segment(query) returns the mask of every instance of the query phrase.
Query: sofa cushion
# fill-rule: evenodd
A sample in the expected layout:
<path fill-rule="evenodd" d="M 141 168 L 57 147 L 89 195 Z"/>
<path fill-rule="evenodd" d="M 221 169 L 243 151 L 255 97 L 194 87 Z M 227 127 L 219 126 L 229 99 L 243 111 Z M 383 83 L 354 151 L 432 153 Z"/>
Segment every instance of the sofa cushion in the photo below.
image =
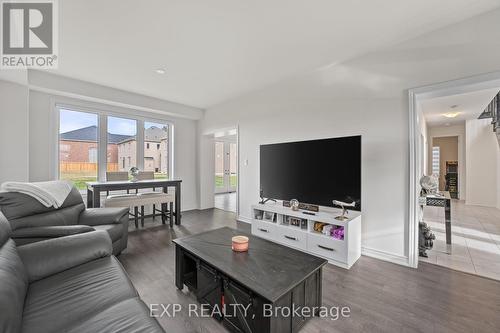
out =
<path fill-rule="evenodd" d="M 146 305 L 138 298 L 132 298 L 116 304 L 97 314 L 92 317 L 88 318 L 67 330 L 68 333 L 83 333 L 90 332 L 109 333 L 128 332 L 147 333 L 164 332 L 157 321 L 149 316 L 149 311 Z"/>
<path fill-rule="evenodd" d="M 2 211 L 9 221 L 27 216 L 55 211 L 57 209 L 53 207 L 46 207 L 36 199 L 28 195 L 17 192 L 0 192 L 0 210 Z M 74 186 L 60 208 L 65 208 L 78 205 L 84 203 L 81 195 L 77 188 Z"/>
<path fill-rule="evenodd" d="M 20 332 L 25 295 L 28 288 L 28 281 L 25 269 L 16 249 L 15 243 L 9 239 L 4 244 L 0 244 L 0 332 Z"/>
<path fill-rule="evenodd" d="M 125 300 L 138 297 L 137 293 L 120 264 L 115 257 L 105 257 L 62 272 L 30 284 L 26 298 L 23 316 L 23 332 L 60 332 L 67 331 L 69 327 L 76 325 L 105 311 L 112 306 Z"/>
<path fill-rule="evenodd" d="M 95 229 L 89 226 L 83 225 L 66 225 L 64 226 L 46 226 L 42 227 L 20 228 L 12 232 L 11 238 L 15 238 L 54 238 L 78 234 L 94 231 Z"/>
<path fill-rule="evenodd" d="M 112 241 L 113 242 L 114 242 L 121 239 L 123 235 L 123 225 L 121 224 L 106 224 L 104 225 L 95 225 L 91 228 L 93 228 L 96 230 L 102 230 L 107 231 Z"/>

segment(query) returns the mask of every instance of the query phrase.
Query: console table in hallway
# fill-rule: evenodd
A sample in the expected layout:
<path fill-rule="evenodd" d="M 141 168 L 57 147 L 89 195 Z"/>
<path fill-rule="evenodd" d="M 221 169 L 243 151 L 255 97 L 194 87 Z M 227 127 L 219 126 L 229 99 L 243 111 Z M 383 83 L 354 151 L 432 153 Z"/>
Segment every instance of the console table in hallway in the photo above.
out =
<path fill-rule="evenodd" d="M 452 236 L 451 227 L 451 197 L 449 191 L 440 191 L 437 195 L 433 194 L 429 194 L 424 196 L 425 200 L 425 206 L 444 207 L 445 215 L 446 242 L 447 246 L 447 252 L 451 253 Z"/>
<path fill-rule="evenodd" d="M 87 189 L 87 207 L 91 208 L 94 207 L 100 207 L 100 198 L 101 192 L 124 190 L 135 190 L 147 188 L 162 188 L 164 193 L 168 193 L 168 188 L 171 187 L 175 188 L 175 203 L 173 215 L 175 216 L 175 225 L 181 225 L 181 184 L 182 180 L 176 180 L 152 179 L 150 180 L 140 180 L 135 182 L 129 181 L 104 181 L 88 182 L 86 183 Z"/>

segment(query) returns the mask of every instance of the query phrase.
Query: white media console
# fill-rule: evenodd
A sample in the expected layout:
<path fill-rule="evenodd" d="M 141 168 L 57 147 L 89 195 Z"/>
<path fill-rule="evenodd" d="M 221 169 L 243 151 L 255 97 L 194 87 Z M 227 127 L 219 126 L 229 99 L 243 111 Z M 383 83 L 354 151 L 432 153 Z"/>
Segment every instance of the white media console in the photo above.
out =
<path fill-rule="evenodd" d="M 361 213 L 356 211 L 349 211 L 348 219 L 343 221 L 334 218 L 342 214 L 341 209 L 331 208 L 324 211 L 317 212 L 312 215 L 305 214 L 303 210 L 294 211 L 290 208 L 282 206 L 281 202 L 277 203 L 258 204 L 252 206 L 252 234 L 275 242 L 325 258 L 331 263 L 341 267 L 349 269 L 361 256 Z M 330 235 L 326 235 L 314 229 L 315 223 L 322 223 L 333 226 L 333 228 L 344 227 L 344 239 L 337 239 Z"/>

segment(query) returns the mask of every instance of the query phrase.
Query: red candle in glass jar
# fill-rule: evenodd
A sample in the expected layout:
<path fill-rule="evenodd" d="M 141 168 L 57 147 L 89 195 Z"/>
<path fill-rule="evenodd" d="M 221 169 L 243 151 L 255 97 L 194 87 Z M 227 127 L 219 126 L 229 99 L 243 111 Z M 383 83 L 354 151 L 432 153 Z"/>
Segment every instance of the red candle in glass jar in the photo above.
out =
<path fill-rule="evenodd" d="M 248 251 L 249 245 L 249 238 L 245 236 L 235 236 L 233 237 L 232 238 L 232 250 L 236 252 L 244 252 Z"/>

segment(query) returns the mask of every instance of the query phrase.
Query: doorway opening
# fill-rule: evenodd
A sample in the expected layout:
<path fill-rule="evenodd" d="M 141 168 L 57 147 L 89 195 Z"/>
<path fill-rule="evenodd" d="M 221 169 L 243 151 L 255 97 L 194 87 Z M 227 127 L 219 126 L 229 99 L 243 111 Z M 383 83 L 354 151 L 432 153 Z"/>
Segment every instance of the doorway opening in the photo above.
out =
<path fill-rule="evenodd" d="M 232 130 L 214 135 L 214 193 L 214 207 L 220 209 L 236 213 L 237 209 L 238 170 L 238 149 L 237 130 Z"/>
<path fill-rule="evenodd" d="M 409 266 L 416 267 L 421 261 L 473 274 L 500 280 L 500 131 L 498 126 L 500 105 L 500 73 L 492 73 L 475 77 L 448 82 L 410 90 L 410 215 L 409 236 Z M 425 250 L 427 257 L 419 256 L 419 222 L 425 222 L 435 236 L 432 249 Z M 435 180 L 426 180 L 427 185 L 434 182 L 437 187 L 437 193 L 424 193 L 420 181 L 422 176 L 432 176 Z"/>

